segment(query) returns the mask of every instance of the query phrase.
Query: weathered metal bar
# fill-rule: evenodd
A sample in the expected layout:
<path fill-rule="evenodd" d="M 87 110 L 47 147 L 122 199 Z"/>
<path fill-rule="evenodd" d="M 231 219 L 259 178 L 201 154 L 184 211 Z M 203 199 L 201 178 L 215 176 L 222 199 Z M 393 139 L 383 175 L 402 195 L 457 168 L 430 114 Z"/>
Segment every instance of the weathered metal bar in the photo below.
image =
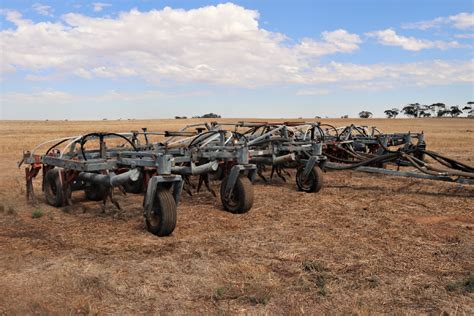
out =
<path fill-rule="evenodd" d="M 304 180 L 306 180 L 309 175 L 316 164 L 318 160 L 318 157 L 316 156 L 311 156 L 309 160 L 307 162 L 303 171 L 303 175 L 302 175 Z"/>
<path fill-rule="evenodd" d="M 174 173 L 186 175 L 198 175 L 217 171 L 219 165 L 217 161 L 211 161 L 211 162 L 201 165 L 197 166 L 193 163 L 189 166 L 176 166 L 172 167 L 172 173 Z"/>
<path fill-rule="evenodd" d="M 102 185 L 109 187 L 116 187 L 124 184 L 130 181 L 137 181 L 139 177 L 140 171 L 136 169 L 132 169 L 124 173 L 117 175 L 113 173 L 106 175 L 88 172 L 83 172 L 79 173 L 78 178 L 83 181 L 96 183 Z"/>
<path fill-rule="evenodd" d="M 271 130 L 271 131 L 264 134 L 248 142 L 249 147 L 250 146 L 270 136 L 274 133 L 283 129 L 285 126 L 283 125 Z"/>
<path fill-rule="evenodd" d="M 82 161 L 74 160 L 63 159 L 50 156 L 42 156 L 42 163 L 46 164 L 73 170 L 80 171 L 89 171 L 110 170 L 115 169 L 117 165 L 116 161 L 106 160 L 101 159 L 93 160 Z"/>
<path fill-rule="evenodd" d="M 425 174 L 419 172 L 411 171 L 399 171 L 387 169 L 372 167 L 359 167 L 353 170 L 360 171 L 370 173 L 376 173 L 397 176 L 408 177 L 424 179 L 436 180 L 440 181 L 453 182 L 470 184 L 474 184 L 474 179 L 460 178 L 456 179 L 446 176 L 437 176 Z"/>
<path fill-rule="evenodd" d="M 296 157 L 294 153 L 290 153 L 288 154 L 276 157 L 274 160 L 274 163 L 277 164 L 281 164 L 287 162 L 292 162 L 296 160 Z"/>

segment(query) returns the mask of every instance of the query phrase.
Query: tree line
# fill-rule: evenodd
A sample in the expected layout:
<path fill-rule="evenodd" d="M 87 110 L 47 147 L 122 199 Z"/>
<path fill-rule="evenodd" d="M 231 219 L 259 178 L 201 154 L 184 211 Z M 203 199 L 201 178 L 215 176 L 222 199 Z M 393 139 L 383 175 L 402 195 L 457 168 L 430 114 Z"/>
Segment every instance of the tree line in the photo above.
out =
<path fill-rule="evenodd" d="M 221 118 L 221 115 L 216 114 L 211 112 L 212 113 L 208 113 L 201 116 L 197 115 L 192 117 L 193 118 Z M 175 116 L 175 119 L 186 119 L 189 117 L 185 116 Z"/>
<path fill-rule="evenodd" d="M 474 118 L 474 102 L 469 100 L 464 107 L 457 105 L 453 106 L 449 106 L 443 103 L 436 103 L 429 105 L 423 105 L 416 103 L 409 104 L 400 109 L 396 108 L 387 109 L 384 112 L 387 118 L 395 118 L 401 113 L 409 117 L 417 118 L 424 117 L 457 117 L 466 112 L 467 117 Z M 372 112 L 366 111 L 362 111 L 358 113 L 360 118 L 369 118 L 373 116 Z"/>

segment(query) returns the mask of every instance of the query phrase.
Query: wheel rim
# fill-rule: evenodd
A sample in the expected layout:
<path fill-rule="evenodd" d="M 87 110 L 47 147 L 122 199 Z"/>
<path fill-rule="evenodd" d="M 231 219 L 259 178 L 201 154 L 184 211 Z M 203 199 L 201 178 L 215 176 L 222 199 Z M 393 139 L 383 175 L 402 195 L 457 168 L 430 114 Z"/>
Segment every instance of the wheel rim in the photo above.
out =
<path fill-rule="evenodd" d="M 48 181 L 47 189 L 50 196 L 54 197 L 52 198 L 56 197 L 57 193 L 57 188 L 54 182 Z"/>
<path fill-rule="evenodd" d="M 298 182 L 298 186 L 303 190 L 310 190 L 313 182 L 314 180 L 313 172 L 310 172 L 310 173 L 307 178 L 306 181 L 303 181 L 303 171 L 302 169 L 300 173 L 299 171 L 297 178 Z"/>
<path fill-rule="evenodd" d="M 239 198 L 238 195 L 237 193 L 236 195 L 236 190 L 235 186 L 230 195 L 230 197 L 225 197 L 225 199 L 224 199 L 227 205 L 232 208 L 237 207 Z"/>
<path fill-rule="evenodd" d="M 149 210 L 151 211 L 147 212 L 147 220 L 150 226 L 154 227 L 158 227 L 160 224 L 160 218 L 153 210 Z"/>

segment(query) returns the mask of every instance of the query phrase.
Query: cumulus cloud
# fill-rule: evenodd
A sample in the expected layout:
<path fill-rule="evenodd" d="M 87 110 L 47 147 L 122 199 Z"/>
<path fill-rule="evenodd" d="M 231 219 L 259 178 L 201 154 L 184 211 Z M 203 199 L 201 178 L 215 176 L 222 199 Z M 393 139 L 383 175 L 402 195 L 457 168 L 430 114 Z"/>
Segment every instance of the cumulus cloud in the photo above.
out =
<path fill-rule="evenodd" d="M 463 12 L 456 15 L 445 17 L 438 17 L 431 20 L 408 23 L 403 24 L 402 27 L 408 29 L 415 29 L 424 30 L 445 25 L 459 29 L 463 30 L 468 29 L 474 27 L 474 14 L 465 12 Z"/>
<path fill-rule="evenodd" d="M 8 49 L 4 52 L 3 64 L 28 71 L 35 71 L 48 69 L 85 78 L 103 77 L 138 76 L 157 83 L 163 80 L 202 82 L 248 86 L 279 82 L 297 82 L 305 80 L 302 76 L 309 66 L 309 59 L 327 54 L 352 52 L 358 48 L 359 37 L 344 30 L 322 33 L 322 40 L 305 39 L 295 45 L 289 45 L 285 35 L 265 30 L 259 26 L 259 12 L 229 3 L 189 10 L 167 8 L 142 12 L 135 10 L 124 12 L 113 18 L 97 18 L 72 13 L 64 15 L 59 22 L 44 22 L 34 23 L 22 18 L 18 12 L 11 12 L 7 19 L 16 25 L 16 29 L 3 30 L 0 34 L 0 39 Z"/>
<path fill-rule="evenodd" d="M 406 50 L 415 51 L 419 51 L 423 49 L 432 49 L 430 48 L 444 49 L 460 47 L 459 43 L 455 41 L 433 41 L 424 39 L 420 39 L 413 37 L 407 37 L 399 35 L 392 29 L 386 29 L 377 31 L 366 33 L 367 36 L 376 38 L 380 44 L 384 45 L 393 46 L 399 46 Z"/>
<path fill-rule="evenodd" d="M 39 3 L 36 3 L 32 5 L 33 10 L 37 13 L 44 16 L 52 16 L 53 11 L 54 11 L 52 7 L 50 6 Z"/>
<path fill-rule="evenodd" d="M 284 34 L 268 31 L 259 26 L 259 12 L 228 3 L 188 10 L 167 8 L 145 12 L 134 10 L 111 17 L 96 18 L 72 13 L 62 16 L 60 21 L 35 23 L 22 17 L 20 13 L 13 11 L 2 12 L 15 27 L 11 29 L 5 29 L 0 32 L 0 41 L 5 48 L 0 63 L 1 70 L 6 73 L 21 69 L 27 80 L 36 81 L 46 79 L 40 74 L 45 73 L 52 79 L 73 76 L 87 79 L 100 78 L 135 77 L 142 78 L 153 84 L 164 82 L 177 84 L 191 82 L 250 87 L 272 84 L 301 84 L 311 86 L 323 83 L 338 83 L 354 86 L 370 85 L 370 81 L 380 81 L 386 88 L 401 84 L 443 84 L 453 82 L 472 82 L 473 62 L 435 61 L 413 64 L 386 65 L 382 64 L 364 65 L 334 62 L 323 64 L 319 57 L 339 53 L 351 53 L 357 50 L 362 41 L 359 36 L 342 29 L 324 32 L 319 39 L 305 38 L 293 45 Z M 456 42 L 427 41 L 398 35 L 393 30 L 389 29 L 370 34 L 386 45 L 396 45 L 415 51 L 427 48 L 439 48 L 456 47 Z M 299 94 L 325 92 L 307 88 Z"/>
<path fill-rule="evenodd" d="M 306 83 L 309 87 L 296 92 L 297 95 L 322 95 L 329 90 L 319 88 L 318 85 L 329 85 L 332 89 L 337 85 L 337 89 L 350 90 L 378 91 L 417 86 L 422 87 L 437 85 L 446 85 L 458 83 L 470 83 L 474 81 L 474 60 L 464 61 L 451 61 L 436 60 L 411 63 L 385 64 L 383 63 L 362 65 L 350 63 L 331 62 L 326 65 L 322 65 L 314 68 L 309 79 Z"/>
<path fill-rule="evenodd" d="M 103 10 L 104 8 L 112 6 L 111 5 L 110 3 L 106 3 L 96 2 L 97 3 L 93 3 L 92 6 L 94 12 L 99 12 Z"/>
<path fill-rule="evenodd" d="M 310 38 L 304 38 L 301 42 L 296 48 L 299 52 L 305 54 L 315 56 L 321 56 L 336 53 L 349 53 L 354 51 L 359 48 L 358 44 L 362 42 L 360 38 L 357 34 L 349 34 L 346 30 L 341 29 L 331 32 L 323 32 L 322 35 L 323 41 L 316 41 Z"/>

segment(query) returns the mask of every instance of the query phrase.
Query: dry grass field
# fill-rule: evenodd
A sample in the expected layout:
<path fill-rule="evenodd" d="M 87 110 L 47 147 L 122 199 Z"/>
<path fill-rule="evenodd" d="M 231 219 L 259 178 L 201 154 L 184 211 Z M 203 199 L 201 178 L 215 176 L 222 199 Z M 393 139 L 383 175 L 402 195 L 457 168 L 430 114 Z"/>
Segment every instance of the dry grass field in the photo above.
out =
<path fill-rule="evenodd" d="M 35 184 L 39 203 L 30 206 L 25 202 L 24 170 L 15 167 L 23 149 L 29 149 L 43 140 L 95 131 L 130 131 L 145 126 L 152 130 L 174 130 L 191 120 L 125 121 L 50 121 L 46 122 L 0 121 L 0 314 L 135 314 L 139 313 L 206 314 L 240 313 L 251 314 L 360 314 L 389 313 L 474 315 L 474 186 L 367 174 L 348 171 L 325 173 L 325 185 L 319 193 L 309 194 L 296 191 L 294 177 L 286 183 L 276 178 L 269 184 L 255 182 L 255 204 L 247 214 L 235 215 L 222 211 L 220 201 L 205 191 L 192 197 L 185 195 L 178 209 L 178 225 L 172 236 L 159 239 L 145 231 L 142 214 L 142 198 L 138 196 L 118 196 L 123 209 L 119 211 L 109 204 L 104 212 L 98 202 L 85 201 L 82 191 L 73 194 L 73 207 L 58 209 L 47 206 L 41 193 L 39 179 Z M 340 126 L 351 122 L 374 125 L 386 132 L 403 131 L 425 131 L 429 149 L 474 165 L 474 119 L 399 119 L 341 120 L 323 120 Z"/>

